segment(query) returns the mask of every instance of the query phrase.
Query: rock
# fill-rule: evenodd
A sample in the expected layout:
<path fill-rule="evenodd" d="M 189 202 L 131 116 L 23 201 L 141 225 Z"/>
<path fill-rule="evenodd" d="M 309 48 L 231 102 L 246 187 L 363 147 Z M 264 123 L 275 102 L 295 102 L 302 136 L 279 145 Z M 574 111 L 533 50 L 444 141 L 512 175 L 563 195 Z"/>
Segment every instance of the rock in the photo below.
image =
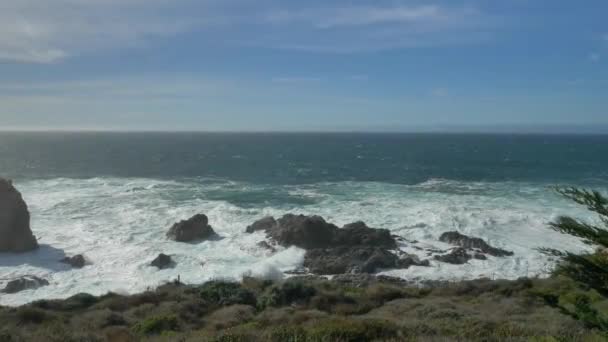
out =
<path fill-rule="evenodd" d="M 257 221 L 248 227 L 246 231 L 251 232 L 262 230 L 266 231 L 266 235 L 284 247 L 295 246 L 306 249 L 327 248 L 345 246 L 356 246 L 381 247 L 391 249 L 396 248 L 397 244 L 395 239 L 387 229 L 376 229 L 367 227 L 364 222 L 357 222 L 346 225 L 341 229 L 334 225 L 325 221 L 321 216 L 311 216 L 287 214 L 278 220 L 271 217 L 266 217 Z"/>
<path fill-rule="evenodd" d="M 20 192 L 13 186 L 11 181 L 0 178 L 0 252 L 25 252 L 37 249 L 38 245 L 37 241 L 30 228 L 30 215 L 26 204 L 22 197 Z"/>
<path fill-rule="evenodd" d="M 257 242 L 257 246 L 268 250 L 272 253 L 274 253 L 276 252 L 276 248 L 271 245 L 266 241 L 262 241 L 258 243 Z"/>
<path fill-rule="evenodd" d="M 479 253 L 475 253 L 473 256 L 474 259 L 483 260 L 487 260 L 487 258 L 485 254 Z"/>
<path fill-rule="evenodd" d="M 468 262 L 472 257 L 472 256 L 467 253 L 466 249 L 458 247 L 452 250 L 450 253 L 442 255 L 435 255 L 434 258 L 439 261 L 448 263 L 453 264 L 464 264 Z"/>
<path fill-rule="evenodd" d="M 304 261 L 304 265 L 313 273 L 321 275 L 327 275 L 347 273 L 373 273 L 380 269 L 396 268 L 398 265 L 399 258 L 395 255 L 382 248 L 372 247 L 343 247 L 312 249 L 306 252 Z"/>
<path fill-rule="evenodd" d="M 511 256 L 513 255 L 513 252 L 504 250 L 490 246 L 482 239 L 473 237 L 469 237 L 460 233 L 455 231 L 451 231 L 442 234 L 439 239 L 440 241 L 459 246 L 464 248 L 471 249 L 478 249 L 482 252 L 496 257 Z"/>
<path fill-rule="evenodd" d="M 8 282 L 5 288 L 0 292 L 8 294 L 12 294 L 20 292 L 26 290 L 31 289 L 35 289 L 40 287 L 49 285 L 49 282 L 47 280 L 34 276 L 25 276 Z"/>
<path fill-rule="evenodd" d="M 401 268 L 408 268 L 411 266 L 421 266 L 426 267 L 430 266 L 430 264 L 429 260 L 420 260 L 418 256 L 411 254 L 405 254 L 401 256 L 400 255 L 398 262 L 398 267 Z"/>
<path fill-rule="evenodd" d="M 272 216 L 268 216 L 256 221 L 251 225 L 246 228 L 246 232 L 249 233 L 253 233 L 253 232 L 262 230 L 265 231 L 271 229 L 277 225 L 277 221 Z"/>
<path fill-rule="evenodd" d="M 166 234 L 169 239 L 180 242 L 188 242 L 208 239 L 217 235 L 209 224 L 207 216 L 202 214 L 198 214 L 187 220 L 183 220 L 173 225 Z"/>
<path fill-rule="evenodd" d="M 149 264 L 152 266 L 154 266 L 160 269 L 164 269 L 172 267 L 174 263 L 171 257 L 168 255 L 161 253 Z"/>
<path fill-rule="evenodd" d="M 326 222 L 321 216 L 310 216 L 287 214 L 278 220 L 276 226 L 267 231 L 267 235 L 284 247 L 295 246 L 306 249 L 320 248 L 329 247 L 334 237 L 335 233 L 338 228 L 334 225 Z"/>
<path fill-rule="evenodd" d="M 63 258 L 60 262 L 68 264 L 75 268 L 82 268 L 84 267 L 86 262 L 84 256 L 83 256 L 79 254 L 71 257 L 67 257 Z"/>
<path fill-rule="evenodd" d="M 395 238 L 391 235 L 389 230 L 385 229 L 377 229 L 369 228 L 364 222 L 358 221 L 358 222 L 347 224 L 343 228 L 336 231 L 334 239 L 334 245 L 359 246 L 367 246 L 382 247 L 392 249 L 396 248 L 397 244 Z"/>

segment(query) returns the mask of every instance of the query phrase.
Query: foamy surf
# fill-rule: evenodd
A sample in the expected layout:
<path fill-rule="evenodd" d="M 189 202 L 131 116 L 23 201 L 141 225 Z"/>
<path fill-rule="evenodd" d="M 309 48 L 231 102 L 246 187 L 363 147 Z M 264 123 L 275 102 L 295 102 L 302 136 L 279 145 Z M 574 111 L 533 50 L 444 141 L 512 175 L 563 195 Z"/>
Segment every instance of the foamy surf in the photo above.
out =
<path fill-rule="evenodd" d="M 588 217 L 589 213 L 553 194 L 542 185 L 510 182 L 500 183 L 464 182 L 436 179 L 415 185 L 404 185 L 368 182 L 346 182 L 299 185 L 266 185 L 242 183 L 218 179 L 185 179 L 178 181 L 131 178 L 102 178 L 80 179 L 59 178 L 27 181 L 17 184 L 29 205 L 32 216 L 32 227 L 42 247 L 37 251 L 20 255 L 0 254 L 0 282 L 27 274 L 36 275 L 49 280 L 49 286 L 0 297 L 1 305 L 18 305 L 39 299 L 64 298 L 82 292 L 100 295 L 109 292 L 136 293 L 180 277 L 183 282 L 195 284 L 214 279 L 238 279 L 244 275 L 273 279 L 284 277 L 286 272 L 302 265 L 304 251 L 297 248 L 280 248 L 275 254 L 258 246 L 265 238 L 262 233 L 246 234 L 244 228 L 258 218 L 268 215 L 280 216 L 288 212 L 321 215 L 331 222 L 341 225 L 357 220 L 365 221 L 370 227 L 385 228 L 410 241 L 417 241 L 415 245 L 406 243 L 401 248 L 428 259 L 427 249 L 445 249 L 450 247 L 438 241 L 440 233 L 452 230 L 483 238 L 494 246 L 514 251 L 514 257 L 476 260 L 464 265 L 452 265 L 431 261 L 431 267 L 414 267 L 404 270 L 388 270 L 381 273 L 413 280 L 441 279 L 448 280 L 471 279 L 482 277 L 514 279 L 523 276 L 545 276 L 551 270 L 555 261 L 535 249 L 542 246 L 579 251 L 589 248 L 578 240 L 550 231 L 546 224 L 558 215 L 564 214 Z M 189 217 L 204 212 L 221 239 L 194 244 L 176 243 L 165 238 L 166 231 L 176 221 Z M 91 264 L 82 269 L 72 269 L 58 262 L 64 255 L 84 254 Z M 158 270 L 148 264 L 160 253 L 170 254 L 177 263 L 173 269 Z"/>

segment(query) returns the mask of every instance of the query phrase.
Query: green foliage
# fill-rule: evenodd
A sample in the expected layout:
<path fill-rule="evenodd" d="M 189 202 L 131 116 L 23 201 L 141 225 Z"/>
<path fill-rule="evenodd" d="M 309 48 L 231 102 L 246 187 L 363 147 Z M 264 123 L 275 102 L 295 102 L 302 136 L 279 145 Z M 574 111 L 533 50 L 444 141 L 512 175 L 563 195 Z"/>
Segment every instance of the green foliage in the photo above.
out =
<path fill-rule="evenodd" d="M 558 266 L 555 273 L 569 277 L 579 282 L 587 287 L 595 290 L 604 296 L 608 296 L 608 255 L 605 250 L 608 246 L 608 199 L 598 192 L 570 187 L 568 188 L 556 188 L 557 193 L 585 207 L 598 215 L 601 224 L 597 226 L 572 217 L 562 216 L 550 223 L 550 227 L 557 232 L 574 236 L 582 239 L 584 243 L 597 246 L 601 249 L 595 253 L 582 255 L 551 249 L 543 249 L 543 251 L 563 259 L 563 263 Z M 583 322 L 586 326 L 608 332 L 608 320 L 601 315 L 596 309 L 592 308 L 589 297 L 585 295 L 577 295 L 574 300 L 574 306 L 562 306 L 559 296 L 553 296 L 548 294 L 543 297 L 547 304 L 557 307 L 563 312 Z"/>
<path fill-rule="evenodd" d="M 165 316 L 154 316 L 136 324 L 133 329 L 136 333 L 146 335 L 156 334 L 160 334 L 169 331 L 178 331 L 178 318 L 174 315 L 167 315 Z"/>
<path fill-rule="evenodd" d="M 25 307 L 18 310 L 17 315 L 18 320 L 20 324 L 40 324 L 49 318 L 48 314 L 44 311 L 36 308 L 30 307 Z"/>
<path fill-rule="evenodd" d="M 260 298 L 259 306 L 263 308 L 273 306 L 273 307 L 289 305 L 296 302 L 306 302 L 313 296 L 316 294 L 316 289 L 313 287 L 298 281 L 287 281 L 279 285 L 271 287 L 269 291 Z"/>
<path fill-rule="evenodd" d="M 362 320 L 350 319 L 342 320 L 328 320 L 321 322 L 313 327 L 308 333 L 312 341 L 368 341 L 393 338 L 397 337 L 397 328 L 393 325 L 384 321 L 368 319 Z"/>
<path fill-rule="evenodd" d="M 596 226 L 574 218 L 564 216 L 560 217 L 549 225 L 552 229 L 561 233 L 578 237 L 588 244 L 608 248 L 608 200 L 597 191 L 591 191 L 574 188 L 556 188 L 557 192 L 567 198 L 581 205 L 586 206 L 589 210 L 598 214 L 602 226 Z M 608 256 L 604 251 L 593 254 L 579 255 L 573 253 L 560 251 L 552 249 L 543 249 L 544 252 L 560 257 L 565 260 L 555 272 L 572 278 L 596 290 L 608 297 Z"/>
<path fill-rule="evenodd" d="M 255 306 L 256 304 L 256 299 L 254 294 L 250 291 L 242 287 L 240 283 L 217 281 L 211 281 L 200 287 L 199 292 L 202 299 L 211 303 L 223 306 L 238 304 L 250 305 Z"/>

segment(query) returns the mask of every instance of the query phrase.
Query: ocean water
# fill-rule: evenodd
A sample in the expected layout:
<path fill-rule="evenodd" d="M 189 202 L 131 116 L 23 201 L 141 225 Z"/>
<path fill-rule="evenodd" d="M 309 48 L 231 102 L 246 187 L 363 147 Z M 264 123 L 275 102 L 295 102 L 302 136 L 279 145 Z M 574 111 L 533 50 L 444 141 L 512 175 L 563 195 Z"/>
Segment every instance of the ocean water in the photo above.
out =
<path fill-rule="evenodd" d="M 458 280 L 484 277 L 513 279 L 522 276 L 545 276 L 556 261 L 536 250 L 539 246 L 581 251 L 589 248 L 578 240 L 549 230 L 546 224 L 560 214 L 574 215 L 593 221 L 597 218 L 549 190 L 552 185 L 577 185 L 608 192 L 608 136 L 408 134 L 239 134 L 181 133 L 0 133 L 0 176 L 12 178 L 28 203 L 32 217 L 32 228 L 42 248 L 27 254 L 0 254 L 0 286 L 10 278 L 31 274 L 49 279 L 49 286 L 12 295 L 0 294 L 0 305 L 17 305 L 44 298 L 63 298 L 82 292 L 101 294 L 108 292 L 135 293 L 179 277 L 187 284 L 220 278 L 238 279 L 245 274 L 276 279 L 302 264 L 304 251 L 297 248 L 280 249 L 274 254 L 255 245 L 264 239 L 263 233 L 245 234 L 245 226 L 266 215 L 280 216 L 286 213 L 318 214 L 339 225 L 362 219 L 371 227 L 386 228 L 421 247 L 444 249 L 450 247 L 437 241 L 442 232 L 453 230 L 483 238 L 493 245 L 516 252 L 514 257 L 472 261 L 464 265 L 451 265 L 431 261 L 432 266 L 381 272 L 411 280 L 440 279 Z M 175 243 L 164 238 L 172 223 L 198 213 L 205 213 L 222 239 L 194 244 Z M 83 253 L 92 264 L 82 269 L 72 269 L 58 262 L 63 256 Z M 160 253 L 171 254 L 178 264 L 175 268 L 160 271 L 147 265 Z M 427 258 L 425 252 L 406 242 L 400 248 Z"/>

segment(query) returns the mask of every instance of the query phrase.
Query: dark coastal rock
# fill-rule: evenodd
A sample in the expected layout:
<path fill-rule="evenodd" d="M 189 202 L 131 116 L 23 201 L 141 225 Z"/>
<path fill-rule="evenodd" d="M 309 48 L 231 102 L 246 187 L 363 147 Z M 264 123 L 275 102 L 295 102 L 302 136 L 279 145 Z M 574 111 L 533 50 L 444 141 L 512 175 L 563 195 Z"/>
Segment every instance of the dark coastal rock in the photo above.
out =
<path fill-rule="evenodd" d="M 273 253 L 277 252 L 276 251 L 276 248 L 268 243 L 267 241 L 262 241 L 258 243 L 257 242 L 257 246 L 268 250 Z"/>
<path fill-rule="evenodd" d="M 321 216 L 309 216 L 288 214 L 277 220 L 277 225 L 267 230 L 267 234 L 278 243 L 286 247 L 295 246 L 306 249 L 322 248 L 331 246 L 332 241 L 338 228 L 334 225 L 326 222 Z"/>
<path fill-rule="evenodd" d="M 451 231 L 442 234 L 439 239 L 440 241 L 459 246 L 464 248 L 471 249 L 477 249 L 484 253 L 497 257 L 512 256 L 513 252 L 504 250 L 490 246 L 482 239 L 473 237 L 469 237 L 460 233 L 455 231 Z"/>
<path fill-rule="evenodd" d="M 367 246 L 382 247 L 390 249 L 395 249 L 397 245 L 395 237 L 391 235 L 389 230 L 385 229 L 378 229 L 370 228 L 363 222 L 360 221 L 351 223 L 344 226 L 336 231 L 333 244 L 341 246 Z"/>
<path fill-rule="evenodd" d="M 304 265 L 313 273 L 323 275 L 349 273 L 373 273 L 380 269 L 384 269 L 400 267 L 408 267 L 412 265 L 423 265 L 427 263 L 412 259 L 400 261 L 398 256 L 389 251 L 397 247 L 396 239 L 385 229 L 374 229 L 359 221 L 346 225 L 342 228 L 327 222 L 321 216 L 311 216 L 287 214 L 277 220 L 271 217 L 266 217 L 248 226 L 246 232 L 264 231 L 271 240 L 285 247 L 296 246 L 307 250 L 305 257 Z M 267 248 L 267 243 L 259 246 Z"/>
<path fill-rule="evenodd" d="M 418 256 L 410 254 L 405 254 L 401 256 L 400 256 L 397 264 L 398 268 L 408 268 L 411 266 L 416 266 L 429 267 L 430 265 L 430 261 L 428 260 L 421 260 Z"/>
<path fill-rule="evenodd" d="M 20 192 L 13 186 L 11 181 L 0 178 L 0 252 L 25 252 L 37 249 L 38 245 L 37 241 L 30 228 L 30 215 L 26 204 L 22 197 Z"/>
<path fill-rule="evenodd" d="M 149 264 L 152 266 L 154 266 L 160 269 L 164 269 L 172 267 L 174 263 L 171 257 L 168 255 L 161 253 Z"/>
<path fill-rule="evenodd" d="M 395 239 L 388 230 L 370 228 L 363 222 L 357 222 L 346 225 L 341 229 L 333 224 L 326 222 L 321 216 L 311 216 L 287 214 L 277 220 L 272 217 L 266 217 L 253 223 L 245 230 L 250 233 L 261 230 L 266 232 L 268 237 L 285 247 L 294 246 L 306 249 L 327 248 L 345 246 L 349 246 L 353 247 L 357 246 L 380 247 L 390 249 L 396 248 L 397 244 Z"/>
<path fill-rule="evenodd" d="M 434 256 L 435 259 L 442 262 L 453 264 L 464 264 L 468 262 L 472 257 L 471 255 L 467 253 L 466 249 L 458 247 L 452 250 L 449 254 L 439 255 Z"/>
<path fill-rule="evenodd" d="M 253 233 L 253 232 L 262 230 L 263 231 L 271 229 L 277 225 L 277 221 L 272 216 L 268 216 L 256 221 L 251 225 L 246 228 L 246 232 L 249 233 Z"/>
<path fill-rule="evenodd" d="M 35 289 L 40 287 L 49 285 L 49 282 L 47 280 L 34 276 L 25 276 L 8 282 L 5 288 L 0 292 L 8 294 L 12 294 L 20 292 L 26 290 L 31 289 Z"/>
<path fill-rule="evenodd" d="M 343 247 L 311 249 L 307 251 L 304 261 L 304 266 L 308 268 L 314 274 L 326 275 L 348 273 L 373 273 L 381 269 L 395 268 L 398 267 L 399 259 L 396 255 L 382 248 L 370 247 Z"/>
<path fill-rule="evenodd" d="M 198 214 L 187 220 L 183 220 L 173 225 L 166 234 L 169 239 L 180 242 L 189 242 L 208 239 L 217 236 L 215 232 L 209 224 L 207 216 L 203 214 Z"/>
<path fill-rule="evenodd" d="M 78 254 L 78 255 L 73 256 L 71 257 L 67 257 L 63 258 L 60 262 L 68 264 L 75 268 L 82 268 L 86 265 L 86 261 L 83 255 Z"/>

